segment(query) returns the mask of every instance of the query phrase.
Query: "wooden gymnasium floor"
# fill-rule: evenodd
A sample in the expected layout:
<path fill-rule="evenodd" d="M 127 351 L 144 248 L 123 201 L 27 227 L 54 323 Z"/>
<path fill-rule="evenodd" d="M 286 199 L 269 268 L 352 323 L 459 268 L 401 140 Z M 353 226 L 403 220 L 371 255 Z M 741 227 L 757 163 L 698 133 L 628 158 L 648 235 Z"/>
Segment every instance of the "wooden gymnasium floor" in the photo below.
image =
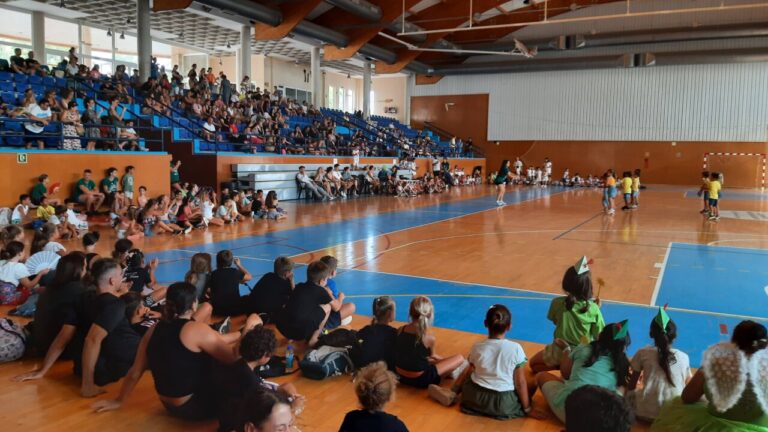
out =
<path fill-rule="evenodd" d="M 722 203 L 723 217 L 719 222 L 706 222 L 698 213 L 700 205 L 693 188 L 653 186 L 642 192 L 640 209 L 607 217 L 600 212 L 600 191 L 551 188 L 516 188 L 506 195 L 507 207 L 496 208 L 490 186 L 457 188 L 446 194 L 413 198 L 378 197 L 319 204 L 281 203 L 291 213 L 286 221 L 251 221 L 182 237 L 156 236 L 137 245 L 162 261 L 157 276 L 162 284 L 181 279 L 193 252 L 231 249 L 256 276 L 271 270 L 271 262 L 277 255 L 288 255 L 303 264 L 328 253 L 339 257 L 341 270 L 336 283 L 357 306 L 358 313 L 351 327 L 360 328 L 367 323 L 372 298 L 383 293 L 394 296 L 398 304 L 397 320 L 405 321 L 409 299 L 418 294 L 430 295 L 435 304 L 439 353 L 468 353 L 471 344 L 483 337 L 483 313 L 492 303 L 505 303 L 513 312 L 513 328 L 508 337 L 521 341 L 530 357 L 551 339 L 552 325 L 545 319 L 550 298 L 560 293 L 560 280 L 565 269 L 584 254 L 593 259 L 593 275 L 606 281 L 600 292 L 606 322 L 629 318 L 633 340 L 630 353 L 649 342 L 646 331 L 658 305 L 669 304 L 669 312 L 680 328 L 677 346 L 690 354 L 695 367 L 704 348 L 727 337 L 733 325 L 748 317 L 765 322 L 768 308 L 768 196 L 755 192 L 727 191 Z M 216 424 L 187 424 L 166 416 L 154 393 L 148 373 L 121 412 L 94 414 L 88 409 L 93 400 L 81 399 L 68 362 L 58 363 L 46 379 L 30 383 L 10 383 L 11 376 L 35 367 L 35 359 L 0 366 L 0 420 L 4 430 L 213 430 Z M 415 431 L 458 430 L 560 431 L 562 427 L 555 422 L 526 419 L 503 422 L 463 415 L 456 407 L 445 408 L 428 400 L 425 392 L 400 387 L 396 400 L 386 407 Z M 302 431 L 335 431 L 345 413 L 357 406 L 349 376 L 318 382 L 303 379 L 297 374 L 277 381 L 292 381 L 308 399 L 307 408 L 297 421 Z M 114 241 L 114 234 L 105 229 L 98 250 L 106 256 Z M 119 384 L 106 387 L 108 398 L 116 394 Z M 537 393 L 535 404 L 541 408 L 546 404 Z M 303 280 L 303 267 L 297 268 L 297 280 Z M 64 245 L 77 250 L 76 240 Z"/>

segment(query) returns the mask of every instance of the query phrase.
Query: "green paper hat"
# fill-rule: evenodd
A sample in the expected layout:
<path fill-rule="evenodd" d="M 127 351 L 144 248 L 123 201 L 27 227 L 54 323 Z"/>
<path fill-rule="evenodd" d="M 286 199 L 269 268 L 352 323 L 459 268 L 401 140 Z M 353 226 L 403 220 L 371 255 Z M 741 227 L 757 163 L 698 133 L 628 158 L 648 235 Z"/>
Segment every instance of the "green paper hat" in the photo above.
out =
<path fill-rule="evenodd" d="M 666 329 L 670 319 L 666 311 L 663 307 L 659 307 L 658 313 L 657 314 L 654 319 L 655 322 L 661 327 L 663 332 L 666 333 Z"/>
<path fill-rule="evenodd" d="M 627 335 L 628 331 L 628 320 L 624 320 L 619 323 L 617 323 L 615 327 L 613 339 L 616 340 L 624 339 Z"/>
<path fill-rule="evenodd" d="M 583 256 L 574 266 L 574 268 L 576 271 L 578 275 L 580 275 L 590 271 L 589 265 L 590 263 L 587 257 Z"/>

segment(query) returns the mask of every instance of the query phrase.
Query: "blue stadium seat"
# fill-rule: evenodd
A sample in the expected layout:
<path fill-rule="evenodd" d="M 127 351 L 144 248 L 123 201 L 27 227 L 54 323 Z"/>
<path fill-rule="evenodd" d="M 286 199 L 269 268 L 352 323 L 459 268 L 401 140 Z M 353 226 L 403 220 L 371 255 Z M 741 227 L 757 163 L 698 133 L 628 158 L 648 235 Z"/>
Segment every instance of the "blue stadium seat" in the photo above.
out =
<path fill-rule="evenodd" d="M 46 87 L 41 84 L 30 84 L 30 86 L 34 93 L 39 94 L 37 95 L 42 95 L 45 93 Z"/>
<path fill-rule="evenodd" d="M 26 84 L 28 83 L 28 76 L 24 74 L 15 74 L 13 75 L 15 83 Z"/>
<path fill-rule="evenodd" d="M 45 126 L 44 133 L 49 134 L 58 134 L 55 136 L 47 137 L 43 139 L 46 147 L 52 148 L 56 148 L 60 147 L 61 142 L 61 138 L 60 134 L 61 130 L 61 124 L 57 122 L 52 122 Z"/>
<path fill-rule="evenodd" d="M 56 86 L 57 87 L 62 88 L 66 88 L 67 86 L 67 79 L 65 78 L 57 78 L 59 77 L 55 78 Z"/>
<path fill-rule="evenodd" d="M 0 72 L 0 81 L 12 81 L 13 79 L 13 74 L 9 72 L 3 72 Z"/>
<path fill-rule="evenodd" d="M 6 122 L 5 127 L 7 133 L 14 133 L 18 136 L 10 136 L 6 134 L 4 136 L 4 141 L 6 145 L 11 146 L 23 146 L 23 138 L 19 135 L 23 134 L 23 127 L 21 123 L 17 122 Z"/>
<path fill-rule="evenodd" d="M 2 92 L 1 94 L 0 92 L 0 97 L 4 103 L 11 105 L 15 105 L 16 103 L 16 94 L 11 92 Z"/>
<path fill-rule="evenodd" d="M 43 78 L 39 76 L 33 75 L 31 76 L 29 76 L 28 81 L 30 84 L 35 84 L 42 85 L 43 83 Z"/>
<path fill-rule="evenodd" d="M 44 76 L 42 83 L 47 87 L 55 87 L 56 85 L 56 79 L 55 77 L 47 76 L 45 78 Z"/>
<path fill-rule="evenodd" d="M 2 81 L 1 83 L 0 81 L 0 92 L 15 92 L 15 86 L 13 82 Z"/>

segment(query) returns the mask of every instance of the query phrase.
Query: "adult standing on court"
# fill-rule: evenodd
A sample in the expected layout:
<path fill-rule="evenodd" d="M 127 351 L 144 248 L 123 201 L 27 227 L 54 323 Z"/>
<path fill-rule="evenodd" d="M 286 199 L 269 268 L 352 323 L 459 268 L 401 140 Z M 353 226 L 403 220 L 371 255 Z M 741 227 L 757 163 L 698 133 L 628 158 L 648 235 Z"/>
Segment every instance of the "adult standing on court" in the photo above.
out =
<path fill-rule="evenodd" d="M 506 204 L 503 199 L 505 192 L 506 184 L 507 180 L 511 178 L 510 165 L 510 160 L 503 160 L 500 167 L 494 180 L 494 184 L 496 185 L 497 193 L 497 198 L 496 203 L 498 206 L 502 206 Z"/>
<path fill-rule="evenodd" d="M 523 163 L 519 157 L 516 157 L 516 161 L 514 163 L 514 170 L 516 175 L 519 176 L 521 175 L 523 166 Z"/>

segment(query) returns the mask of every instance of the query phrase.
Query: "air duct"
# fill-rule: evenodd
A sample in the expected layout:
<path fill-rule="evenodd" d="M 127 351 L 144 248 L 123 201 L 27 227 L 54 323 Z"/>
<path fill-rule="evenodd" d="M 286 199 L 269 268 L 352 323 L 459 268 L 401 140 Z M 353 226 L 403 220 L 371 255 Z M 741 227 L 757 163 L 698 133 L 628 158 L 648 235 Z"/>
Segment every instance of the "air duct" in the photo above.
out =
<path fill-rule="evenodd" d="M 452 66 L 436 67 L 432 73 L 436 75 L 455 75 L 478 74 L 511 73 L 552 71 L 564 71 L 590 69 L 623 68 L 627 65 L 627 56 L 607 56 L 598 57 L 571 59 L 537 60 L 520 60 L 501 62 L 478 63 L 464 64 Z"/>
<path fill-rule="evenodd" d="M 198 0 L 198 3 L 219 9 L 230 11 L 252 20 L 257 21 L 273 26 L 279 25 L 283 19 L 281 12 L 274 10 L 255 2 L 236 0 Z"/>
<path fill-rule="evenodd" d="M 382 12 L 379 7 L 364 0 L 325 0 L 327 3 L 363 18 L 373 22 L 378 22 L 382 16 Z"/>
<path fill-rule="evenodd" d="M 393 52 L 375 45 L 369 44 L 364 44 L 358 51 L 358 53 L 364 56 L 380 60 L 388 64 L 394 63 L 397 59 L 397 55 Z"/>
<path fill-rule="evenodd" d="M 318 40 L 323 42 L 332 44 L 342 48 L 346 47 L 350 41 L 344 34 L 313 23 L 307 20 L 303 20 L 294 27 L 293 32 L 298 35 Z"/>

